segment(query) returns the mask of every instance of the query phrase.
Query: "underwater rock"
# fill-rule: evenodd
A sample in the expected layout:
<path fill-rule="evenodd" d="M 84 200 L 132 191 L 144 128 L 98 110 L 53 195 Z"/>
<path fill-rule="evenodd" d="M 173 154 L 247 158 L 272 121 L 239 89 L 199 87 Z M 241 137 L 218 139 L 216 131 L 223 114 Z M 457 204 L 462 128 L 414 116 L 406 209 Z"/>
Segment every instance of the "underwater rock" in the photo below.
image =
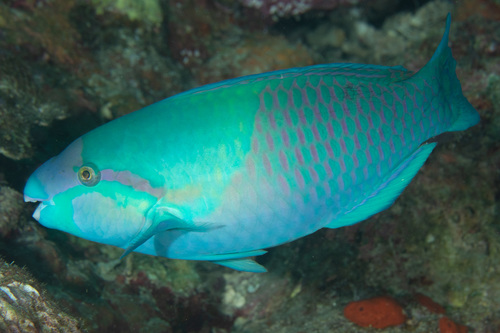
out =
<path fill-rule="evenodd" d="M 7 49 L 28 54 L 32 57 L 31 60 L 40 60 L 46 62 L 52 62 L 69 70 L 74 70 L 86 54 L 80 43 L 80 35 L 73 26 L 70 13 L 77 2 L 76 0 L 56 0 L 52 1 L 9 1 L 5 4 L 0 3 L 0 35 L 5 38 L 0 39 L 0 45 Z"/>
<path fill-rule="evenodd" d="M 236 42 L 218 46 L 217 52 L 208 61 L 204 66 L 204 70 L 199 72 L 197 76 L 198 81 L 203 84 L 215 82 L 222 80 L 245 75 L 261 73 L 274 70 L 311 65 L 314 62 L 307 48 L 301 43 L 292 44 L 285 38 L 281 36 L 275 36 L 254 34 Z"/>
<path fill-rule="evenodd" d="M 88 89 L 92 91 L 92 99 L 99 101 L 103 104 L 99 110 L 100 117 L 109 120 L 144 107 L 185 89 L 179 69 L 172 60 L 161 55 L 158 50 L 150 45 L 154 42 L 149 31 L 138 29 L 133 29 L 125 26 L 107 30 L 108 38 L 114 39 L 113 43 L 103 43 L 94 54 L 95 62 L 95 71 L 86 73 L 84 80 Z"/>
<path fill-rule="evenodd" d="M 69 315 L 60 309 L 53 300 L 48 297 L 46 291 L 24 270 L 12 264 L 8 264 L 0 258 L 0 331 L 5 333 L 30 332 L 64 332 L 76 333 L 85 331 L 80 320 Z"/>
<path fill-rule="evenodd" d="M 257 23 L 246 16 L 240 16 L 231 0 L 224 3 L 218 0 L 212 1 L 186 0 L 182 1 L 168 0 L 168 9 L 165 20 L 166 31 L 164 41 L 168 48 L 168 54 L 181 66 L 189 71 L 194 77 L 198 77 L 206 71 L 206 63 L 213 57 L 217 57 L 221 51 L 221 45 L 227 45 L 233 42 L 241 40 L 243 31 L 251 30 L 250 26 Z M 218 81 L 219 77 L 211 77 L 210 82 Z M 195 84 L 204 84 L 204 80 Z"/>
<path fill-rule="evenodd" d="M 341 5 L 352 4 L 357 4 L 363 0 L 239 0 L 243 5 L 250 8 L 254 8 L 260 11 L 264 16 L 279 17 L 293 16 L 301 14 L 313 9 L 322 10 L 328 10 L 333 9 Z"/>
<path fill-rule="evenodd" d="M 123 0 L 119 1 L 113 0 L 92 0 L 91 2 L 95 7 L 98 15 L 102 15 L 110 13 L 116 13 L 126 15 L 130 21 L 140 21 L 144 24 L 151 25 L 159 25 L 163 19 L 163 15 L 160 4 L 158 0 L 144 0 L 140 1 L 132 0 Z"/>
<path fill-rule="evenodd" d="M 65 110 L 55 103 L 46 99 L 36 84 L 30 68 L 13 56 L 0 54 L 0 153 L 9 158 L 16 160 L 31 157 L 33 148 L 29 134 L 32 125 L 46 125 L 54 119 L 59 119 L 65 117 Z"/>
<path fill-rule="evenodd" d="M 0 239 L 4 239 L 10 236 L 14 232 L 18 230 L 20 218 L 23 213 L 25 208 L 23 203 L 22 194 L 16 191 L 9 187 L 5 186 L 0 186 Z"/>

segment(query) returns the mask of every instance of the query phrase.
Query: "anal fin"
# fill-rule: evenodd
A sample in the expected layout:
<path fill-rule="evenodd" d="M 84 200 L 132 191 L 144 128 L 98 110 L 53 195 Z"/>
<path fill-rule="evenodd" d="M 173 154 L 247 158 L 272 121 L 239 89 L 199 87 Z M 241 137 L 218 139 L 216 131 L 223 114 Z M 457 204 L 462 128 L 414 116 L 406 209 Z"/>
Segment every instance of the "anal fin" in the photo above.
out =
<path fill-rule="evenodd" d="M 326 228 L 338 228 L 344 226 L 353 224 L 362 221 L 375 214 L 387 208 L 392 204 L 414 177 L 418 171 L 423 165 L 437 144 L 438 143 L 429 143 L 421 146 L 411 155 L 403 161 L 387 179 L 367 198 L 344 215 L 324 226 Z"/>
<path fill-rule="evenodd" d="M 193 260 L 210 261 L 217 264 L 230 268 L 241 271 L 254 272 L 259 273 L 267 271 L 263 266 L 257 263 L 248 257 L 263 255 L 268 252 L 264 250 L 251 250 L 253 251 L 248 251 L 232 253 L 205 255 L 196 256 L 188 258 L 189 260 Z"/>
<path fill-rule="evenodd" d="M 254 260 L 246 258 L 240 259 L 232 259 L 217 261 L 213 261 L 213 263 L 221 265 L 235 270 L 249 272 L 258 273 L 262 273 L 267 272 L 266 268 L 259 264 L 254 261 Z"/>

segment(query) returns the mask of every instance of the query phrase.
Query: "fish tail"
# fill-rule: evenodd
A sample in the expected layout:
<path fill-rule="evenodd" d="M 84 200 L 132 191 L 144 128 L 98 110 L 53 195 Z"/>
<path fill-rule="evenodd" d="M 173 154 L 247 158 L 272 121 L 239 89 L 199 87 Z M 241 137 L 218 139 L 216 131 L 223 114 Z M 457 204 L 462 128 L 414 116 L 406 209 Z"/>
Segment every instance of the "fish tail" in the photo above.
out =
<path fill-rule="evenodd" d="M 419 72 L 415 74 L 414 78 L 427 81 L 432 80 L 431 86 L 439 89 L 441 94 L 447 98 L 450 106 L 450 111 L 448 111 L 451 126 L 445 129 L 445 131 L 459 131 L 464 130 L 478 123 L 480 119 L 479 115 L 463 94 L 460 82 L 456 74 L 456 62 L 451 53 L 451 49 L 448 45 L 448 40 L 451 22 L 451 16 L 448 12 L 446 23 L 446 28 L 444 34 L 440 43 L 434 54 L 430 60 Z"/>

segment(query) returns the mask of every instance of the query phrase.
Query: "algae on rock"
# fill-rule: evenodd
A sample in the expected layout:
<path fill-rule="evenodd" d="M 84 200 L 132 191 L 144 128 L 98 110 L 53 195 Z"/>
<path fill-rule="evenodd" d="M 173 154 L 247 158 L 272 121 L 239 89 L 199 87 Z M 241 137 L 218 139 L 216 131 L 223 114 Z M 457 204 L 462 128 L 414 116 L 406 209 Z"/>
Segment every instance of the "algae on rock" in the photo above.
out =
<path fill-rule="evenodd" d="M 157 25 L 161 23 L 163 19 L 161 7 L 158 0 L 144 0 L 140 1 L 132 0 L 92 0 L 92 3 L 95 5 L 97 13 L 100 15 L 107 11 L 115 11 L 123 14 L 133 21 L 141 21 L 144 23 L 150 23 L 153 25 Z"/>

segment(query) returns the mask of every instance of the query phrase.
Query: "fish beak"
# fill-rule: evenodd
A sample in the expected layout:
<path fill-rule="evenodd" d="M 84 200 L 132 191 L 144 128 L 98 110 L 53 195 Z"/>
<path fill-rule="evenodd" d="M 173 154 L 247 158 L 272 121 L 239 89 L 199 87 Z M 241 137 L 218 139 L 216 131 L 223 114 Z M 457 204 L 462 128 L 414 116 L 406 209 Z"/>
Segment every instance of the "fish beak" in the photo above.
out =
<path fill-rule="evenodd" d="M 50 199 L 49 195 L 46 193 L 42 184 L 36 175 L 36 171 L 35 174 L 31 175 L 28 180 L 25 186 L 24 191 L 24 202 L 32 202 L 45 201 Z"/>
<path fill-rule="evenodd" d="M 24 195 L 24 201 L 27 202 L 37 202 L 40 200 L 32 198 L 26 195 Z"/>
<path fill-rule="evenodd" d="M 40 220 L 40 215 L 43 209 L 53 205 L 54 203 L 47 194 L 44 190 L 42 184 L 38 179 L 35 174 L 30 176 L 24 188 L 24 201 L 27 202 L 40 202 L 40 203 L 33 213 L 33 218 L 41 223 Z"/>
<path fill-rule="evenodd" d="M 35 220 L 40 221 L 40 214 L 43 209 L 48 206 L 43 202 L 39 204 L 35 210 L 32 216 Z"/>
<path fill-rule="evenodd" d="M 50 199 L 48 194 L 45 191 L 42 184 L 37 177 L 35 171 L 35 174 L 31 175 L 28 180 L 24 189 L 24 202 L 41 202 L 35 210 L 33 214 L 33 218 L 38 221 L 40 221 L 40 214 L 43 209 L 50 205 L 50 202 L 44 202 Z"/>

